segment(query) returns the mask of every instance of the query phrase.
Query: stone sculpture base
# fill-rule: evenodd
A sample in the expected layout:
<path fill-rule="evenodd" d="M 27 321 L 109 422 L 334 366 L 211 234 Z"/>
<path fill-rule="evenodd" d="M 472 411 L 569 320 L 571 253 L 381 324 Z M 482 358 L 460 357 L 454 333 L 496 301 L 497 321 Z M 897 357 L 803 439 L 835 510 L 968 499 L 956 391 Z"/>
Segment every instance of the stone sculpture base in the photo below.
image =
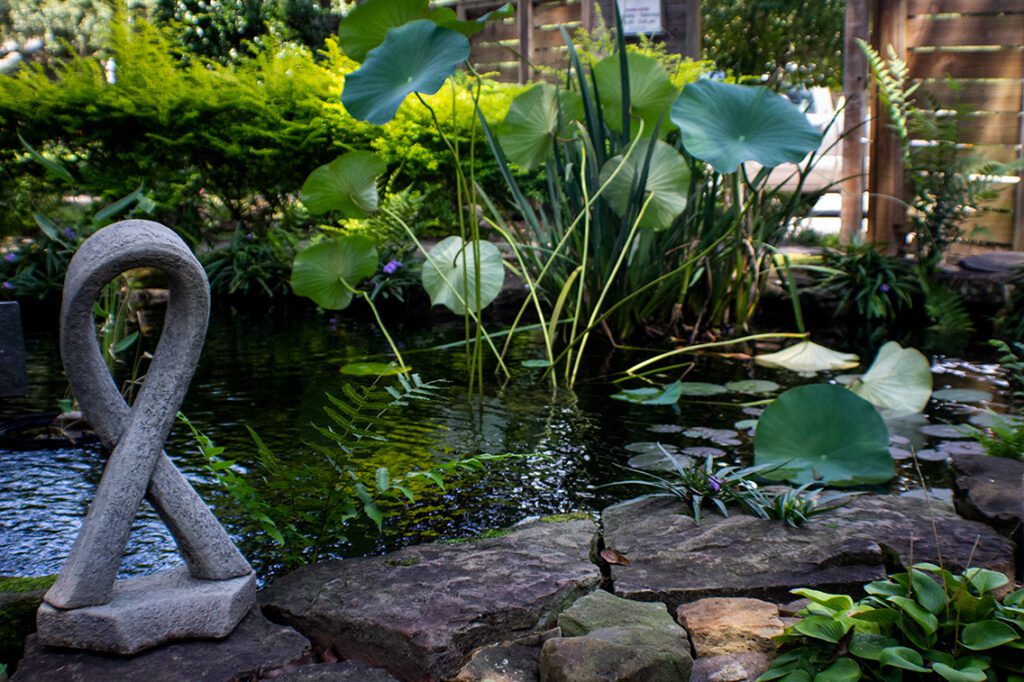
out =
<path fill-rule="evenodd" d="M 198 580 L 191 577 L 185 566 L 146 576 L 115 582 L 111 601 L 107 604 L 64 610 L 45 603 L 40 607 L 37 616 L 38 640 L 47 646 L 83 649 L 128 655 L 167 641 L 191 638 L 222 638 L 230 634 L 254 604 L 256 588 L 255 573 L 228 580 Z"/>

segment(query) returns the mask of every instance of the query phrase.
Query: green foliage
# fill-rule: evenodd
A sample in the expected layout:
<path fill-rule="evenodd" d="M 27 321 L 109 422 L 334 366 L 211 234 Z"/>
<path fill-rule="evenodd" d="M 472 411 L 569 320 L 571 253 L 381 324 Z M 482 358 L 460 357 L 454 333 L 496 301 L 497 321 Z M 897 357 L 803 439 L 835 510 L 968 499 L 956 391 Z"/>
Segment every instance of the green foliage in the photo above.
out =
<path fill-rule="evenodd" d="M 856 603 L 849 596 L 829 594 L 810 589 L 795 589 L 793 593 L 811 600 L 800 621 L 788 627 L 780 638 L 781 652 L 760 680 L 833 679 L 903 680 L 940 679 L 956 682 L 995 680 L 1021 681 L 1024 670 L 1024 590 L 1018 590 L 997 601 L 992 592 L 1007 584 L 1007 576 L 987 569 L 969 568 L 958 576 L 933 564 L 916 564 L 908 571 L 865 585 L 868 596 Z"/>
<path fill-rule="evenodd" d="M 1024 460 L 1024 425 L 1019 417 L 1001 415 L 994 412 L 989 412 L 989 424 L 982 428 L 972 427 L 965 427 L 966 432 L 976 441 L 981 444 L 989 455 L 1019 460 Z"/>
<path fill-rule="evenodd" d="M 245 49 L 245 43 L 254 41 L 267 31 L 267 23 L 271 18 L 272 3 L 258 0 L 156 0 L 153 11 L 153 21 L 162 24 L 169 24 L 173 35 L 184 50 L 191 54 L 223 61 L 238 57 Z"/>
<path fill-rule="evenodd" d="M 287 284 L 292 262 L 296 254 L 297 237 L 292 231 L 272 226 L 260 237 L 241 228 L 236 229 L 228 244 L 202 254 L 201 259 L 213 292 L 223 294 L 262 294 L 270 297 L 288 292 Z"/>
<path fill-rule="evenodd" d="M 255 465 L 243 476 L 235 460 L 224 457 L 224 453 L 182 415 L 178 417 L 189 427 L 204 459 L 207 472 L 238 504 L 247 517 L 278 546 L 275 552 L 286 567 L 313 562 L 337 552 L 347 541 L 346 530 L 351 523 L 364 518 L 381 530 L 388 516 L 400 512 L 402 506 L 417 501 L 430 487 L 445 491 L 451 479 L 478 472 L 491 463 L 508 459 L 512 455 L 482 455 L 449 461 L 429 468 L 419 468 L 397 473 L 373 462 L 388 446 L 386 416 L 414 401 L 431 401 L 441 392 L 442 382 L 425 382 L 417 375 L 399 376 L 397 384 L 387 387 L 343 385 L 343 397 L 328 395 L 324 410 L 330 424 L 315 427 L 320 439 L 305 443 L 315 457 L 291 461 L 274 454 L 253 430 L 249 430 L 256 446 Z"/>
<path fill-rule="evenodd" d="M 777 520 L 794 527 L 800 526 L 812 517 L 835 508 L 851 497 L 848 493 L 824 493 L 813 483 L 771 493 L 762 492 L 753 481 L 755 477 L 765 474 L 773 465 L 761 465 L 743 468 L 717 462 L 709 455 L 703 462 L 689 461 L 683 462 L 663 451 L 666 461 L 671 464 L 671 471 L 664 476 L 637 469 L 627 469 L 633 474 L 642 478 L 617 481 L 606 486 L 636 486 L 653 489 L 646 497 L 668 497 L 678 499 L 690 506 L 694 520 L 700 524 L 703 508 L 709 505 L 728 518 L 730 507 L 738 507 L 759 518 Z"/>
<path fill-rule="evenodd" d="M 0 0 L 0 40 L 14 39 L 23 44 L 27 39 L 44 38 L 47 50 L 57 54 L 64 53 L 68 47 L 80 54 L 92 54 L 104 47 L 109 23 L 114 14 L 113 4 L 107 0 Z"/>
<path fill-rule="evenodd" d="M 705 57 L 714 60 L 719 67 L 736 76 L 749 76 L 776 88 L 819 85 L 841 88 L 843 27 L 845 4 L 842 0 L 825 0 L 809 3 L 798 0 L 712 0 L 701 4 Z"/>
<path fill-rule="evenodd" d="M 923 294 L 914 264 L 901 257 L 888 256 L 871 244 L 850 244 L 838 250 L 828 250 L 823 253 L 823 265 L 831 270 L 819 285 L 825 290 L 838 298 L 834 311 L 835 316 L 850 314 L 884 330 L 901 319 L 920 304 L 920 298 Z"/>
<path fill-rule="evenodd" d="M 1007 342 L 999 339 L 993 339 L 988 342 L 999 354 L 998 359 L 1003 368 L 1007 370 L 1009 383 L 1012 390 L 1014 400 L 1024 400 L 1024 342 L 1020 341 Z"/>

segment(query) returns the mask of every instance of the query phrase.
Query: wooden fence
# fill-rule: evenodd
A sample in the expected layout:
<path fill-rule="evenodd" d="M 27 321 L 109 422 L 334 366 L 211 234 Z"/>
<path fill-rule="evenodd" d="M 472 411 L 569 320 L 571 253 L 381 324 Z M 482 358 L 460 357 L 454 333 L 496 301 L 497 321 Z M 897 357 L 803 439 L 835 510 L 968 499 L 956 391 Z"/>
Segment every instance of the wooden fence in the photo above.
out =
<path fill-rule="evenodd" d="M 960 131 L 960 141 L 969 145 L 971 150 L 1001 163 L 1024 157 L 1024 91 L 1024 0 L 875 0 L 873 41 L 883 53 L 889 44 L 907 60 L 911 82 L 920 83 L 916 103 L 922 108 L 966 105 L 972 110 Z M 886 197 L 905 197 L 898 146 L 892 144 L 882 113 L 876 102 L 871 160 L 871 238 L 892 243 L 904 226 L 906 217 L 900 203 Z M 975 230 L 971 241 L 1024 250 L 1024 173 L 1020 173 L 1021 182 L 998 185 L 998 196 L 968 221 L 967 231 Z M 949 76 L 957 80 L 956 87 L 948 83 Z"/>

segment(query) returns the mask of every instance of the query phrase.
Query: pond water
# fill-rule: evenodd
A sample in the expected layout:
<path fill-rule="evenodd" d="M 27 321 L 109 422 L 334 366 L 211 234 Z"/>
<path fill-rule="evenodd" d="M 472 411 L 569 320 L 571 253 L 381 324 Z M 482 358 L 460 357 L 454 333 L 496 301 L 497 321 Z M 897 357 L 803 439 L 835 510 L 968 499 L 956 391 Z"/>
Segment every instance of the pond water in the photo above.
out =
<path fill-rule="evenodd" d="M 347 543 L 335 549 L 337 557 L 386 552 L 407 544 L 464 536 L 509 525 L 532 516 L 595 510 L 638 493 L 635 489 L 599 486 L 629 476 L 622 466 L 660 447 L 702 457 L 711 451 L 723 462 L 749 464 L 752 459 L 752 436 L 733 425 L 757 416 L 758 407 L 741 404 L 752 397 L 728 396 L 659 407 L 635 405 L 609 399 L 617 389 L 607 377 L 641 356 L 595 357 L 575 391 L 553 391 L 536 370 L 521 368 L 508 383 L 487 380 L 482 397 L 467 394 L 463 349 L 411 354 L 407 359 L 425 380 L 448 380 L 439 399 L 391 412 L 385 431 L 388 441 L 376 461 L 359 463 L 369 473 L 382 464 L 397 472 L 479 453 L 524 453 L 530 456 L 506 461 L 461 479 L 446 490 L 431 489 L 387 519 L 380 534 L 366 518 L 351 522 Z M 324 315 L 293 301 L 255 309 L 216 305 L 203 356 L 182 411 L 246 470 L 257 451 L 245 427 L 252 427 L 277 455 L 317 464 L 319 456 L 304 443 L 316 437 L 311 423 L 324 424 L 325 393 L 341 394 L 343 384 L 359 380 L 339 374 L 342 364 L 385 349 L 384 341 L 369 319 Z M 67 555 L 103 468 L 103 454 L 98 446 L 29 451 L 0 450 L 0 575 L 43 575 L 57 572 Z M 922 478 L 931 488 L 949 487 L 945 462 L 901 459 L 911 447 L 932 452 L 931 459 L 942 460 L 950 449 L 972 447 L 940 425 L 974 419 L 982 406 L 1002 410 L 1007 388 L 998 365 L 939 357 L 932 360 L 936 388 L 978 388 L 994 396 L 986 405 L 933 400 L 924 417 L 890 426 L 899 476 L 887 487 L 896 494 L 921 488 Z M 222 520 L 264 578 L 278 569 L 267 537 L 253 530 L 230 498 L 211 482 L 187 428 L 177 425 L 165 449 Z M 0 400 L 0 423 L 26 413 L 52 411 L 68 391 L 57 353 L 56 310 L 25 320 L 32 393 L 24 398 Z M 124 561 L 121 575 L 145 574 L 180 562 L 169 534 L 147 505 L 142 505 Z M 721 383 L 752 378 L 773 380 L 786 386 L 822 380 L 759 367 L 739 358 L 702 358 L 686 379 Z M 391 331 L 406 349 L 431 347 L 461 338 L 461 320 L 432 318 L 407 327 L 395 322 Z M 540 356 L 540 348 L 525 338 L 512 349 L 511 365 Z"/>

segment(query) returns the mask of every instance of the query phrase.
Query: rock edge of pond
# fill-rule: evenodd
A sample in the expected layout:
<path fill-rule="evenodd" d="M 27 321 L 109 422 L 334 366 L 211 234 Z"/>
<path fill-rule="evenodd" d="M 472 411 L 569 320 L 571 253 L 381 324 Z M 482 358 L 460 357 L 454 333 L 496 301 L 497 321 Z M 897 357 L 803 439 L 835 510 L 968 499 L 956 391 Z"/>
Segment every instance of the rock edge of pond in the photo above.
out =
<path fill-rule="evenodd" d="M 138 679 L 159 680 L 412 680 L 585 682 L 755 679 L 771 662 L 771 639 L 786 623 L 791 588 L 806 587 L 860 595 L 862 585 L 913 561 L 936 561 L 940 553 L 947 568 L 960 569 L 971 563 L 1019 577 L 1021 548 L 1014 543 L 1013 513 L 1024 519 L 1024 463 L 966 456 L 957 469 L 956 508 L 978 520 L 965 519 L 943 502 L 918 498 L 865 495 L 799 529 L 738 514 L 725 518 L 709 514 L 698 527 L 677 502 L 647 497 L 606 508 L 598 524 L 586 517 L 554 517 L 521 524 L 493 537 L 409 547 L 387 555 L 320 563 L 285 574 L 259 596 L 259 607 L 225 640 L 168 644 L 131 658 L 47 649 L 30 637 L 14 681 Z M 598 554 L 607 547 L 627 555 L 630 566 L 609 566 Z"/>

